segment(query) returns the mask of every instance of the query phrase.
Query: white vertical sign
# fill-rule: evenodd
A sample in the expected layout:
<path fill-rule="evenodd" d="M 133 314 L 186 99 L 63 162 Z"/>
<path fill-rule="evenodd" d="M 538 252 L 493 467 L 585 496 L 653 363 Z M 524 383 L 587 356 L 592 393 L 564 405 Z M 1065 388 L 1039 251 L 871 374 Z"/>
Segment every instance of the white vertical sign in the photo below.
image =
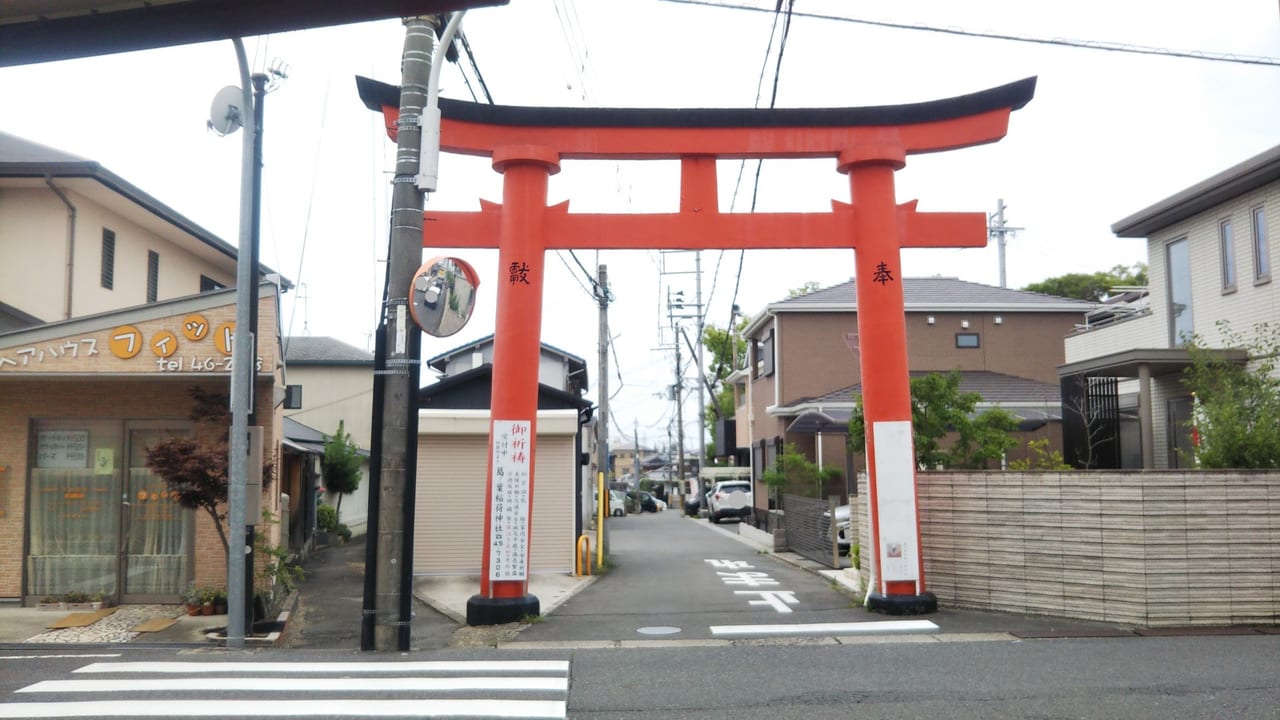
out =
<path fill-rule="evenodd" d="M 530 421 L 512 421 L 494 420 L 492 427 L 492 469 L 490 507 L 490 546 L 489 581 L 524 581 L 527 577 L 527 557 L 529 542 L 530 474 L 532 454 L 532 427 Z"/>
<path fill-rule="evenodd" d="M 882 579 L 886 581 L 915 581 L 919 579 L 919 551 L 917 545 L 917 524 L 915 486 L 915 464 L 911 423 L 907 421 L 884 421 L 873 423 L 873 434 L 879 542 L 879 564 Z"/>

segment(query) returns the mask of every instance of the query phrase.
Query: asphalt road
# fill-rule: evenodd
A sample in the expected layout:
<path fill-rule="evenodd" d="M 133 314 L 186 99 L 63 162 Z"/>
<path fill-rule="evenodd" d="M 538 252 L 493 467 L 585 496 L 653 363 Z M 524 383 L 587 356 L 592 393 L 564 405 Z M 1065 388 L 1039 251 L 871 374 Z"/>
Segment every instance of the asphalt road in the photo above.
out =
<path fill-rule="evenodd" d="M 652 639 L 699 640 L 714 638 L 712 628 L 780 623 L 791 624 L 850 622 L 884 619 L 865 611 L 854 597 L 834 589 L 825 579 L 770 556 L 731 537 L 738 529 L 733 521 L 716 525 L 687 518 L 674 511 L 633 515 L 610 521 L 609 567 L 607 575 L 575 595 L 548 616 L 520 633 L 520 642 L 614 641 Z"/>

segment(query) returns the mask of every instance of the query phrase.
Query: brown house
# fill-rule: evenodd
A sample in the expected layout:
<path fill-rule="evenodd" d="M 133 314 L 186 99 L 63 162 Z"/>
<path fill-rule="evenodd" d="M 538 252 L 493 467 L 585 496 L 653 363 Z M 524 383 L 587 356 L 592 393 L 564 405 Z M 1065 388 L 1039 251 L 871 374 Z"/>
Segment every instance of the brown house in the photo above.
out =
<path fill-rule="evenodd" d="M 790 442 L 821 466 L 838 470 L 844 477 L 828 491 L 847 491 L 863 460 L 847 452 L 846 433 L 860 381 L 860 353 L 875 350 L 875 339 L 858 337 L 855 283 L 851 281 L 768 305 L 744 330 L 749 344 L 747 367 L 733 376 L 737 409 L 735 415 L 736 463 L 751 464 L 756 481 Z M 903 283 L 910 373 L 961 371 L 961 391 L 977 391 L 983 398 L 978 409 L 1000 406 L 1022 419 L 1022 440 L 1049 437 L 1053 448 L 1061 448 L 1061 407 L 1057 368 L 1064 361 L 1063 339 L 1094 305 L 1077 300 L 984 285 L 951 278 L 906 278 Z M 757 504 L 763 506 L 767 493 L 756 492 Z"/>

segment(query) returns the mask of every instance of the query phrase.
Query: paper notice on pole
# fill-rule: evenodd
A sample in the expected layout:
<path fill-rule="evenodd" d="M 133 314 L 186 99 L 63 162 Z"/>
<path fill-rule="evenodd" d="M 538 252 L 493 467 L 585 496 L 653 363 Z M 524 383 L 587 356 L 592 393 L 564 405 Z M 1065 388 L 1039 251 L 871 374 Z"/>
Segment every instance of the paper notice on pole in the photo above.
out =
<path fill-rule="evenodd" d="M 919 579 L 919 553 L 917 545 L 917 523 L 914 467 L 915 463 L 910 421 L 886 421 L 873 423 L 873 437 L 875 456 L 875 475 L 879 538 L 879 556 L 881 576 L 886 581 L 914 581 Z"/>
<path fill-rule="evenodd" d="M 527 578 L 531 485 L 531 465 L 533 449 L 531 422 L 494 420 L 492 427 L 492 462 L 491 495 L 489 499 L 490 524 L 489 581 L 522 581 Z"/>

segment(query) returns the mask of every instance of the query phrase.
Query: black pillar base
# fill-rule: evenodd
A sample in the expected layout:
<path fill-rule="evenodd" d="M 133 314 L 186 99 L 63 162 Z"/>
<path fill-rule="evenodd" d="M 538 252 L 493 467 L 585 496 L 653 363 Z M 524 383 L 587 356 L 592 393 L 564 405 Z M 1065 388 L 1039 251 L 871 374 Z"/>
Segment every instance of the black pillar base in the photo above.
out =
<path fill-rule="evenodd" d="M 867 602 L 868 609 L 892 615 L 913 615 L 935 613 L 938 608 L 936 596 L 931 592 L 927 591 L 916 595 L 884 594 L 877 592 L 870 593 Z"/>
<path fill-rule="evenodd" d="M 491 598 L 478 594 L 468 598 L 466 617 L 468 626 L 483 626 L 503 624 L 519 621 L 527 617 L 540 615 L 540 602 L 536 596 L 529 595 L 513 598 Z"/>

